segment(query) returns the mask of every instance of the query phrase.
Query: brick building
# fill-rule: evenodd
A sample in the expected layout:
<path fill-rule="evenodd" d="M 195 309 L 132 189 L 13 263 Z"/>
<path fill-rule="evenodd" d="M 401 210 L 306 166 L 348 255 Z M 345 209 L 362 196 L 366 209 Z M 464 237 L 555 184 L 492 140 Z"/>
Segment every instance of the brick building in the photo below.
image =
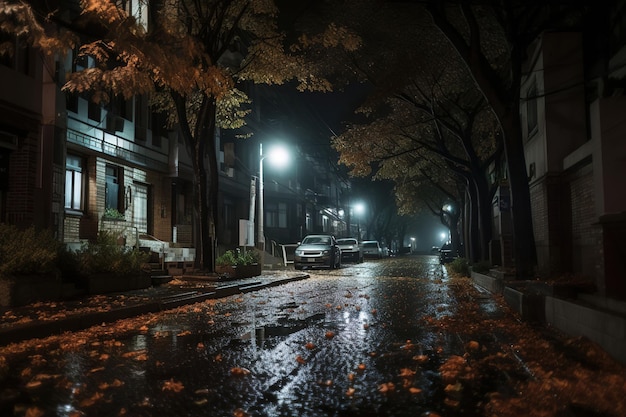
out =
<path fill-rule="evenodd" d="M 89 93 L 71 94 L 60 91 L 67 73 L 93 66 L 92 60 L 73 51 L 62 59 L 43 58 L 38 51 L 16 47 L 17 54 L 0 60 L 0 221 L 26 227 L 51 228 L 59 240 L 74 248 L 96 238 L 101 230 L 113 233 L 123 245 L 149 247 L 156 252 L 168 247 L 185 249 L 185 259 L 193 259 L 192 174 L 190 158 L 175 129 L 167 129 L 164 115 L 151 111 L 147 97 L 136 96 L 126 100 L 117 97 L 107 104 L 95 104 Z M 300 145 L 295 139 L 291 144 L 299 159 L 286 173 L 267 171 L 264 214 L 268 242 L 293 243 L 310 231 L 334 232 L 346 229 L 345 220 L 339 218 L 340 195 L 346 190 L 343 180 L 339 181 L 324 164 L 312 163 L 312 156 L 299 151 Z M 253 90 L 249 94 L 257 103 L 246 132 L 255 134 L 253 141 L 236 139 L 234 133 L 218 131 L 215 142 L 221 164 L 216 237 L 219 252 L 239 245 L 239 220 L 249 217 L 251 177 L 258 175 L 258 143 L 274 134 L 276 126 L 267 124 L 268 114 L 260 109 L 273 108 L 271 90 Z M 141 8 L 129 10 L 143 24 L 148 25 L 147 3 L 129 3 Z"/>

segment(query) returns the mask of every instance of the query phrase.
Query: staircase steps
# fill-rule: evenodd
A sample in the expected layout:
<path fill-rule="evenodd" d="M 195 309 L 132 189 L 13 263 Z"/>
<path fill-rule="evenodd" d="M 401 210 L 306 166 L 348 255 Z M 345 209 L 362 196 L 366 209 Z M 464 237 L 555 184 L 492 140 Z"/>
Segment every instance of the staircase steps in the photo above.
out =
<path fill-rule="evenodd" d="M 166 270 L 162 269 L 161 264 L 154 262 L 149 262 L 150 269 L 148 273 L 150 276 L 152 286 L 158 286 L 171 281 L 174 277 Z"/>

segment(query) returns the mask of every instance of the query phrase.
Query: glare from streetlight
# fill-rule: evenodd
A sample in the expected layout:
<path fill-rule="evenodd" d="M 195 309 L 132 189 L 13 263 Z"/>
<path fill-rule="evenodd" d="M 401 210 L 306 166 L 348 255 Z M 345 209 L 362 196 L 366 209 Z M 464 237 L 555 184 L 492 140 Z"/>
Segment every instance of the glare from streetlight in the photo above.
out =
<path fill-rule="evenodd" d="M 443 232 L 440 233 L 440 237 L 442 240 L 446 239 L 447 235 L 447 233 Z"/>
<path fill-rule="evenodd" d="M 364 213 L 365 211 L 365 205 L 362 203 L 356 203 L 354 206 L 354 211 L 356 215 L 360 215 Z"/>
<path fill-rule="evenodd" d="M 287 149 L 283 146 L 278 145 L 271 148 L 267 153 L 266 158 L 271 162 L 274 167 L 280 168 L 284 167 L 289 163 L 290 159 L 290 155 Z"/>

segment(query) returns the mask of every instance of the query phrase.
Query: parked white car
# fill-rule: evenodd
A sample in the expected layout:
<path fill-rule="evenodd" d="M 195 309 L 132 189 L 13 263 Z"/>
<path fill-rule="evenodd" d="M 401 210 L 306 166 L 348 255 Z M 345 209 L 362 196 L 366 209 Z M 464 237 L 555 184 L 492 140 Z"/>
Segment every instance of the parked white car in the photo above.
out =
<path fill-rule="evenodd" d="M 359 263 L 363 262 L 364 255 L 361 247 L 359 244 L 357 239 L 353 238 L 341 238 L 337 240 L 337 244 L 341 250 L 342 261 L 350 261 Z"/>
<path fill-rule="evenodd" d="M 337 244 L 335 237 L 331 235 L 307 235 L 299 244 L 295 250 L 294 255 L 294 268 L 301 271 L 303 268 L 324 267 L 331 269 L 341 268 L 341 251 Z"/>
<path fill-rule="evenodd" d="M 361 246 L 362 246 L 363 253 L 364 257 L 374 258 L 381 259 L 383 255 L 382 249 L 378 241 L 363 241 Z"/>

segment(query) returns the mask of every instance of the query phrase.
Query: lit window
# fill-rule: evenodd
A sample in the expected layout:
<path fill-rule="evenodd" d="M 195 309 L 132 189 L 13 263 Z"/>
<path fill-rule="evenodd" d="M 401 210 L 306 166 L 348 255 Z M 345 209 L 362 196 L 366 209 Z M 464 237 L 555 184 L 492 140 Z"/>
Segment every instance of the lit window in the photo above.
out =
<path fill-rule="evenodd" d="M 66 160 L 65 192 L 65 209 L 82 210 L 83 208 L 83 191 L 84 187 L 83 174 L 83 160 L 77 156 L 67 155 Z"/>
<path fill-rule="evenodd" d="M 122 168 L 112 165 L 106 165 L 105 186 L 105 208 L 118 210 L 120 213 L 124 213 L 124 208 L 120 203 L 124 200 L 120 196 L 120 194 L 124 189 L 122 182 Z"/>

